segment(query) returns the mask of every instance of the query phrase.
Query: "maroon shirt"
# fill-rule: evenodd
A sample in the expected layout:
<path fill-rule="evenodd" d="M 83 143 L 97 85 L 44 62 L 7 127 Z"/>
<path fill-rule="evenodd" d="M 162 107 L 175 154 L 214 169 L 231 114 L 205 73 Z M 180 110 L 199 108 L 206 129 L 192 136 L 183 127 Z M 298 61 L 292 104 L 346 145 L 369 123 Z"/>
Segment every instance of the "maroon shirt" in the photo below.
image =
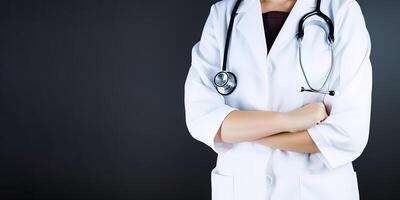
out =
<path fill-rule="evenodd" d="M 262 13 L 264 28 L 268 52 L 269 52 L 277 36 L 283 25 L 289 14 L 289 12 L 279 11 L 269 11 L 265 13 Z"/>

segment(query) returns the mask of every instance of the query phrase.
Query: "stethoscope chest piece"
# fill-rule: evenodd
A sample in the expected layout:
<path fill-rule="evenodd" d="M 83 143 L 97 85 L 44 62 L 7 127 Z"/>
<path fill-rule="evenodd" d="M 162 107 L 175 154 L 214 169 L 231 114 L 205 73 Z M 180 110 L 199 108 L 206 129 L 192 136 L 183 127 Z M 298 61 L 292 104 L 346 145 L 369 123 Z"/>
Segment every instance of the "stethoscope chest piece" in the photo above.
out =
<path fill-rule="evenodd" d="M 237 83 L 237 81 L 236 77 L 233 73 L 226 71 L 221 71 L 215 75 L 214 80 L 214 85 L 219 93 L 222 95 L 228 95 L 233 92 L 236 87 Z"/>

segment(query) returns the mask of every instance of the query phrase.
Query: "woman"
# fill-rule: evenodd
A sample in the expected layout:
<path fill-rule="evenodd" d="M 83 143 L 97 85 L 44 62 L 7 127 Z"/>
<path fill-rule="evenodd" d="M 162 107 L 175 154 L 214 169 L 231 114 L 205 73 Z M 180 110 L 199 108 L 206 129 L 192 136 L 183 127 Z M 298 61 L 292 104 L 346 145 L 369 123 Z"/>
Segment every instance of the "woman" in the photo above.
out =
<path fill-rule="evenodd" d="M 233 27 L 228 56 L 229 70 L 237 75 L 237 87 L 231 94 L 223 96 L 216 91 L 213 82 L 214 77 L 221 69 L 228 23 L 236 0 L 223 0 L 212 5 L 199 42 L 192 48 L 192 60 L 185 84 L 185 107 L 186 123 L 191 136 L 212 148 L 218 155 L 216 166 L 211 172 L 212 194 L 213 200 L 336 200 L 352 200 L 359 199 L 357 176 L 353 168 L 352 161 L 359 157 L 367 144 L 369 131 L 372 83 L 372 70 L 370 59 L 371 42 L 359 4 L 354 0 L 322 0 L 320 7 L 321 11 L 333 20 L 335 40 L 333 44 L 333 71 L 328 83 L 328 88 L 336 91 L 334 96 L 308 92 L 300 92 L 299 88 L 307 84 L 302 72 L 299 60 L 298 42 L 296 38 L 300 17 L 316 8 L 316 0 L 243 0 L 238 8 Z M 311 25 L 306 27 L 302 45 L 302 63 L 311 85 L 320 85 L 326 73 L 331 67 L 330 52 L 326 42 L 326 35 L 320 27 Z"/>

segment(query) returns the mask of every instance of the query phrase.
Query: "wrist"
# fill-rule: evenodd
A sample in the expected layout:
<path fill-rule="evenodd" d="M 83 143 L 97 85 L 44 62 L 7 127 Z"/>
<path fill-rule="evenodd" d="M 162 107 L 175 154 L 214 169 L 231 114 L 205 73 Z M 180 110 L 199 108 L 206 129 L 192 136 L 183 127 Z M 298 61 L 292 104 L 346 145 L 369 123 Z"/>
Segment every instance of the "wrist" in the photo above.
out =
<path fill-rule="evenodd" d="M 294 132 L 295 130 L 293 118 L 292 112 L 279 112 L 278 116 L 281 123 L 280 124 L 280 132 Z"/>

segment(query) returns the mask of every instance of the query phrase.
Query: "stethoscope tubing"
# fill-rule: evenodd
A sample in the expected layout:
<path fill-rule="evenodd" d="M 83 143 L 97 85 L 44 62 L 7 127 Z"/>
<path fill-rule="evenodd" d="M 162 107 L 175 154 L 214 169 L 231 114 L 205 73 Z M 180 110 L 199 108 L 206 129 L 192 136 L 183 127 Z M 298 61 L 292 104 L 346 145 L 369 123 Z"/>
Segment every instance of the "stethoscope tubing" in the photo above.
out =
<path fill-rule="evenodd" d="M 316 9 L 306 14 L 300 19 L 299 26 L 299 31 L 297 35 L 298 43 L 299 60 L 302 72 L 307 84 L 310 89 L 301 88 L 300 92 L 314 92 L 324 94 L 328 94 L 334 97 L 335 93 L 333 90 L 327 91 L 323 91 L 323 89 L 330 78 L 334 65 L 333 43 L 334 41 L 334 28 L 333 23 L 330 18 L 320 11 L 321 0 L 317 0 L 317 4 Z M 317 89 L 311 86 L 304 69 L 302 61 L 301 52 L 302 41 L 304 34 L 304 24 L 305 20 L 314 15 L 315 15 L 323 19 L 326 24 L 328 25 L 329 31 L 324 30 L 327 36 L 329 47 L 330 45 L 331 59 L 331 65 L 328 74 L 321 87 Z M 235 89 L 237 85 L 237 79 L 235 75 L 227 70 L 226 69 L 227 60 L 230 42 L 234 21 L 238 8 L 242 0 L 237 0 L 234 6 L 232 11 L 231 16 L 228 27 L 223 57 L 222 70 L 215 75 L 213 83 L 217 91 L 222 95 L 228 95 L 232 93 Z"/>
<path fill-rule="evenodd" d="M 328 41 L 330 53 L 330 61 L 331 63 L 330 68 L 323 83 L 318 89 L 313 87 L 312 87 L 306 74 L 303 66 L 302 55 L 302 38 L 298 38 L 298 43 L 299 61 L 300 67 L 304 78 L 309 89 L 305 89 L 304 87 L 301 88 L 301 92 L 305 91 L 310 92 L 315 92 L 324 94 L 328 94 L 332 96 L 336 95 L 335 94 L 335 92 L 331 90 L 324 91 L 323 88 L 325 88 L 326 84 L 327 84 L 331 77 L 331 75 L 335 66 L 334 59 L 334 55 L 333 44 L 334 43 L 329 40 Z"/>

